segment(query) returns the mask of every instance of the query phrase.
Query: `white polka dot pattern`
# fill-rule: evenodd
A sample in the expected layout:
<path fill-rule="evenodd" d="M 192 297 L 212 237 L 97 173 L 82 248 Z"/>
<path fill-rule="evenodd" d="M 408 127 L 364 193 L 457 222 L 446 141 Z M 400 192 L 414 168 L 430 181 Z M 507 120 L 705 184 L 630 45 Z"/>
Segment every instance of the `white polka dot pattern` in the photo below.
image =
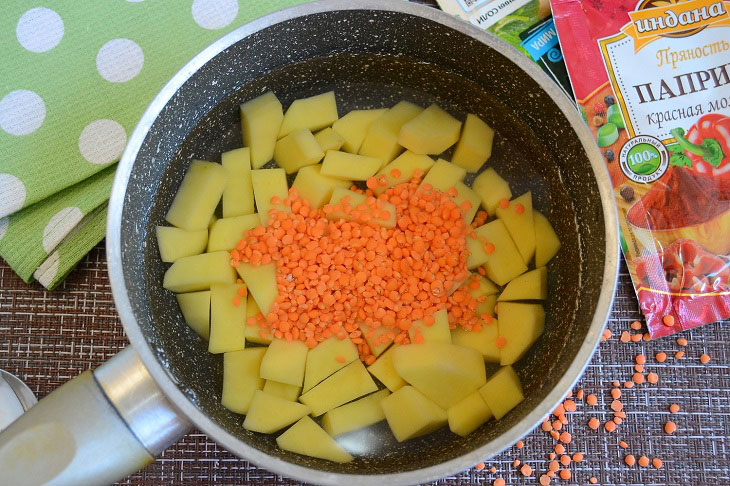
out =
<path fill-rule="evenodd" d="M 64 24 L 62 18 L 53 10 L 46 8 L 33 8 L 24 13 L 20 18 L 16 27 L 16 37 L 21 46 L 31 52 L 40 53 L 51 50 L 59 44 L 64 34 Z"/>
<path fill-rule="evenodd" d="M 97 70 L 102 77 L 109 82 L 120 83 L 128 81 L 132 79 L 138 75 L 142 69 L 144 62 L 144 53 L 137 43 L 128 39 L 113 39 L 104 44 L 99 50 L 97 54 L 96 61 Z"/>
<path fill-rule="evenodd" d="M 83 214 L 79 208 L 75 207 L 66 207 L 55 214 L 51 217 L 44 230 L 42 240 L 43 247 L 46 253 L 53 251 L 57 246 L 73 229 L 83 218 Z"/>
<path fill-rule="evenodd" d="M 8 217 L 2 217 L 4 218 L 0 218 L 0 239 L 1 241 L 7 232 L 9 225 L 10 222 Z"/>
<path fill-rule="evenodd" d="M 238 14 L 239 5 L 237 0 L 194 0 L 192 7 L 192 16 L 196 23 L 202 27 L 209 30 L 214 30 L 223 28 L 227 26 L 235 19 Z"/>
<path fill-rule="evenodd" d="M 91 122 L 85 127 L 79 137 L 78 145 L 82 156 L 89 162 L 95 164 L 107 164 L 118 160 L 126 144 L 126 134 L 124 128 L 118 123 L 112 120 L 107 120 L 103 119 Z"/>
<path fill-rule="evenodd" d="M 28 135 L 36 131 L 43 123 L 46 113 L 45 105 L 42 98 L 34 92 L 29 90 L 17 90 L 9 93 L 0 100 L 0 127 L 6 132 L 11 135 L 18 136 Z"/>
<path fill-rule="evenodd" d="M 26 188 L 19 178 L 10 174 L 0 174 L 0 218 L 9 215 L 22 208 L 25 202 L 26 196 Z"/>
<path fill-rule="evenodd" d="M 42 263 L 34 273 L 34 277 L 39 283 L 45 287 L 49 287 L 52 283 L 58 273 L 59 269 L 60 256 L 58 251 L 55 251 Z"/>

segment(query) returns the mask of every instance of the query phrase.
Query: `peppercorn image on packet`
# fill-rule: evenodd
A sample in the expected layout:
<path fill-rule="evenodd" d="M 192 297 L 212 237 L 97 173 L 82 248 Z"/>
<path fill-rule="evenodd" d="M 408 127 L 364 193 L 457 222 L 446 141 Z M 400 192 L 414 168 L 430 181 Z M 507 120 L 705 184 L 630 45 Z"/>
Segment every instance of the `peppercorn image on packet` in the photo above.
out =
<path fill-rule="evenodd" d="M 578 106 L 597 142 L 609 170 L 618 205 L 622 248 L 652 339 L 730 317 L 730 97 L 730 1 L 705 0 L 552 0 L 552 11 Z"/>

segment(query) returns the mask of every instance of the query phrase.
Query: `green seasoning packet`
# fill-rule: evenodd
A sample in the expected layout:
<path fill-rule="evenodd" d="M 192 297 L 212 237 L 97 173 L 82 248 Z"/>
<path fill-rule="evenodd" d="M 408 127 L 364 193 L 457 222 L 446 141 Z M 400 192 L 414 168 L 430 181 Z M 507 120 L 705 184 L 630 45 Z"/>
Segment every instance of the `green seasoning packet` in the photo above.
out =
<path fill-rule="evenodd" d="M 550 6 L 548 0 L 437 0 L 441 8 L 446 12 L 459 17 L 499 37 L 514 46 L 538 64 L 563 90 L 569 98 L 573 97 L 569 79 L 558 40 L 556 29 L 552 20 Z"/>

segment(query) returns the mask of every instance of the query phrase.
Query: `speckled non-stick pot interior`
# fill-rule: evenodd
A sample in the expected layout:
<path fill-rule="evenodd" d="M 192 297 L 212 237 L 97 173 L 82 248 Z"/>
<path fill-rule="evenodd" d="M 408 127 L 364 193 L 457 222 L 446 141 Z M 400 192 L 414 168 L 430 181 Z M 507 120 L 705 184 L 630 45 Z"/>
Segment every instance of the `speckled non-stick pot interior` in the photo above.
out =
<path fill-rule="evenodd" d="M 467 35 L 439 23 L 400 12 L 351 10 L 319 13 L 279 23 L 259 31 L 229 47 L 199 69 L 174 94 L 151 127 L 139 151 L 129 179 L 122 216 L 121 243 L 125 282 L 137 322 L 155 354 L 183 393 L 205 414 L 231 434 L 264 452 L 301 465 L 328 471 L 362 474 L 404 472 L 438 464 L 475 449 L 504 432 L 531 411 L 550 392 L 571 363 L 586 336 L 596 308 L 603 276 L 606 244 L 601 200 L 590 162 L 570 123 L 542 87 L 502 54 Z M 351 109 L 389 106 L 403 98 L 424 106 L 435 101 L 459 118 L 474 112 L 498 132 L 493 154 L 488 164 L 509 180 L 514 194 L 532 190 L 535 207 L 546 214 L 556 229 L 564 247 L 550 264 L 546 332 L 529 354 L 516 365 L 528 398 L 504 419 L 488 423 L 464 439 L 445 431 L 397 445 L 384 424 L 345 437 L 349 447 L 364 454 L 349 464 L 339 465 L 284 452 L 275 447 L 274 436 L 251 433 L 242 428 L 243 417 L 221 407 L 222 356 L 209 354 L 203 341 L 185 325 L 173 294 L 160 286 L 166 266 L 159 261 L 154 226 L 164 223 L 164 215 L 192 158 L 219 161 L 221 152 L 242 146 L 238 104 L 272 89 L 286 107 L 294 99 L 319 93 L 335 89 L 340 115 Z"/>

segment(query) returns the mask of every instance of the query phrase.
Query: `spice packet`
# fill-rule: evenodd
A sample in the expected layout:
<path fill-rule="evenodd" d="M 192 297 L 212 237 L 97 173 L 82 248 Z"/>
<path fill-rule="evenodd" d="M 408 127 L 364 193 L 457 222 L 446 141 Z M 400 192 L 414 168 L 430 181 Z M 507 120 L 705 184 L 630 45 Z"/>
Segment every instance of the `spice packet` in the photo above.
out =
<path fill-rule="evenodd" d="M 552 0 L 553 13 L 579 109 L 596 139 L 608 167 L 619 210 L 621 245 L 652 339 L 730 317 L 730 99 L 730 1 L 714 0 L 579 0 Z"/>
<path fill-rule="evenodd" d="M 499 37 L 515 47 L 538 64 L 563 90 L 569 98 L 573 98 L 570 83 L 560 47 L 556 30 L 551 15 L 549 0 L 437 0 L 438 4 L 445 12 L 459 17 Z"/>

